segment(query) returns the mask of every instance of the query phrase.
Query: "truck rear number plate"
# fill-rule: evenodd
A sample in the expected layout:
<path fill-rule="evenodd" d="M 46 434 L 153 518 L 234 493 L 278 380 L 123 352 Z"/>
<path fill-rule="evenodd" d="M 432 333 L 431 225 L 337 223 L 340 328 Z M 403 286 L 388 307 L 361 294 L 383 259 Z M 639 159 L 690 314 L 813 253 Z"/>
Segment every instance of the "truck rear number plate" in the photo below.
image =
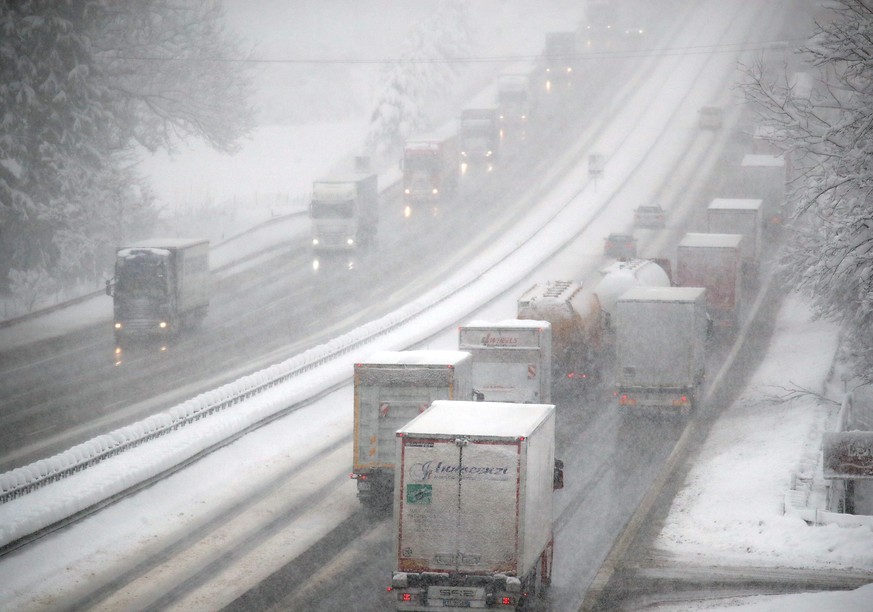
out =
<path fill-rule="evenodd" d="M 473 608 L 486 608 L 485 591 L 482 587 L 448 587 L 430 586 L 428 593 L 428 600 L 436 607 Z"/>

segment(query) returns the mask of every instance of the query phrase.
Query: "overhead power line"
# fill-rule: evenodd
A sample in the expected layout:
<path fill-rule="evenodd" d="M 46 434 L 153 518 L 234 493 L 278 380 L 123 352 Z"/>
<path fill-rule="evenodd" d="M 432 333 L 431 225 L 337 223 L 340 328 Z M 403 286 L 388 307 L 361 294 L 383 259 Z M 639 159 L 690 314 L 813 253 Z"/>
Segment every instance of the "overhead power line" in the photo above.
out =
<path fill-rule="evenodd" d="M 378 65 L 398 63 L 426 64 L 507 63 L 542 60 L 544 55 L 522 55 L 472 56 L 452 58 L 263 58 L 229 58 L 211 57 L 189 58 L 169 58 L 153 56 L 126 56 L 114 56 L 121 60 L 167 62 L 205 62 L 228 63 L 307 65 Z M 608 50 L 590 50 L 573 54 L 551 56 L 556 59 L 591 60 L 676 56 L 786 49 L 791 49 L 804 43 L 805 39 L 733 43 L 679 47 Z"/>

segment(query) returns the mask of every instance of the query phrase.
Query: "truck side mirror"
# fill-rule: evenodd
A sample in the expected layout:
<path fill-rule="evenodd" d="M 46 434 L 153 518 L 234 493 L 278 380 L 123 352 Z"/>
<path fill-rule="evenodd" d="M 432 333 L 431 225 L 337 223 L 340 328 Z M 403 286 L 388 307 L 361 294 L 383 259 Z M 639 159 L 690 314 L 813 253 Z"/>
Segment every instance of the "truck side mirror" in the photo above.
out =
<path fill-rule="evenodd" d="M 564 464 L 562 460 L 556 459 L 554 463 L 553 490 L 558 490 L 563 489 L 564 485 L 564 471 L 563 473 Z"/>
<path fill-rule="evenodd" d="M 107 279 L 105 282 L 105 289 L 106 295 L 110 296 L 111 297 L 113 296 L 112 283 L 111 279 Z"/>

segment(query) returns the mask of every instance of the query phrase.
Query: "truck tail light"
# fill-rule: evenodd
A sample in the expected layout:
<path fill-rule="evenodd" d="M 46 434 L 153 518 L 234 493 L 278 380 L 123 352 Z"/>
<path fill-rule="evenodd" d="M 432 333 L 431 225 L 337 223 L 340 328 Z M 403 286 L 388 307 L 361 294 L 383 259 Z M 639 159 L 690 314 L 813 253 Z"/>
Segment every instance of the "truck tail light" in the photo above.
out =
<path fill-rule="evenodd" d="M 688 397 L 689 396 L 683 395 L 677 399 L 673 400 L 673 406 L 686 406 L 690 404 Z"/>
<path fill-rule="evenodd" d="M 619 406 L 636 406 L 636 399 L 626 394 L 621 394 L 619 397 Z"/>
<path fill-rule="evenodd" d="M 514 601 L 512 597 L 505 596 L 500 599 L 500 604 L 509 606 L 514 605 Z"/>

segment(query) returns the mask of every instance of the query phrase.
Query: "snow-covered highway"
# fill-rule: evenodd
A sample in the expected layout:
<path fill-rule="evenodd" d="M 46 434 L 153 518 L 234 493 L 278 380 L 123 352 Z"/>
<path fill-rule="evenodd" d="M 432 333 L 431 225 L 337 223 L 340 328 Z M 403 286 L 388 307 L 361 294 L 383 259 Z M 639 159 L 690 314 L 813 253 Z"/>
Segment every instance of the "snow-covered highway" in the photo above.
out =
<path fill-rule="evenodd" d="M 379 610 L 378 597 L 390 559 L 385 522 L 373 522 L 358 510 L 353 484 L 345 476 L 350 459 L 351 399 L 348 385 L 322 398 L 313 387 L 329 389 L 346 378 L 357 353 L 334 365 L 339 373 L 313 372 L 313 383 L 276 390 L 297 410 L 74 526 L 0 560 L 5 582 L 0 598 L 8 607 L 57 609 L 69 607 L 215 609 L 235 600 L 254 608 L 303 606 L 311 610 L 353 606 Z M 615 95 L 626 103 L 611 112 L 607 129 L 581 133 L 574 148 L 549 166 L 560 172 L 560 182 L 544 175 L 533 190 L 503 178 L 518 191 L 518 205 L 509 210 L 520 223 L 506 226 L 496 250 L 478 244 L 460 254 L 471 263 L 475 291 L 455 295 L 426 320 L 418 319 L 399 336 L 380 338 L 388 346 L 452 347 L 456 323 L 467 318 L 499 319 L 513 316 L 515 297 L 532 279 L 587 276 L 602 263 L 602 235 L 629 225 L 632 209 L 641 201 L 662 200 L 678 213 L 687 209 L 689 227 L 709 185 L 704 182 L 691 188 L 685 177 L 701 168 L 688 160 L 729 144 L 696 130 L 696 108 L 726 95 L 723 84 L 733 78 L 733 55 L 711 57 L 669 58 L 636 69 L 647 73 L 645 82 L 628 78 L 627 92 Z M 589 472 L 606 449 L 609 459 L 619 457 L 626 441 L 614 415 L 602 412 L 607 400 L 601 397 L 590 405 L 565 404 L 564 448 L 570 482 L 561 513 L 571 504 L 590 503 L 587 494 L 612 490 L 617 497 L 598 500 L 606 507 L 562 523 L 555 609 L 575 608 L 622 520 L 622 511 L 631 510 L 679 432 L 676 424 L 661 424 L 659 432 L 639 432 L 639 453 L 625 466 L 632 477 L 610 464 L 611 481 Z M 721 18 L 686 23 L 681 41 L 689 47 L 726 24 L 743 34 L 778 25 L 780 13 L 756 2 L 760 14 L 721 7 Z M 595 185 L 589 182 L 584 161 L 589 150 L 608 154 L 608 174 Z M 8 526 L 23 518 L 38 492 L 5 505 L 10 513 L 1 523 Z M 643 239 L 642 248 L 655 256 L 671 248 L 661 234 Z M 128 474 L 146 462 L 124 453 L 113 471 Z M 310 558 L 312 549 L 328 541 L 331 548 L 327 561 Z M 189 427 L 179 430 L 178 440 L 165 440 L 171 447 L 186 438 L 206 438 Z M 337 534 L 355 537 L 357 552 L 337 540 Z M 76 497 L 89 487 L 77 484 L 59 497 Z M 261 584 L 281 584 L 282 592 L 249 589 Z M 493 254 L 508 244 L 517 249 L 509 258 Z M 611 528 L 593 522 L 612 510 Z M 153 447 L 142 447 L 151 460 L 164 454 Z M 490 256 L 503 261 L 497 266 L 478 264 Z M 203 421 L 203 431 L 226 427 Z M 335 589 L 339 575 L 347 588 Z M 445 273 L 443 281 L 453 282 L 455 277 Z M 615 488 L 633 484 L 631 492 Z"/>

